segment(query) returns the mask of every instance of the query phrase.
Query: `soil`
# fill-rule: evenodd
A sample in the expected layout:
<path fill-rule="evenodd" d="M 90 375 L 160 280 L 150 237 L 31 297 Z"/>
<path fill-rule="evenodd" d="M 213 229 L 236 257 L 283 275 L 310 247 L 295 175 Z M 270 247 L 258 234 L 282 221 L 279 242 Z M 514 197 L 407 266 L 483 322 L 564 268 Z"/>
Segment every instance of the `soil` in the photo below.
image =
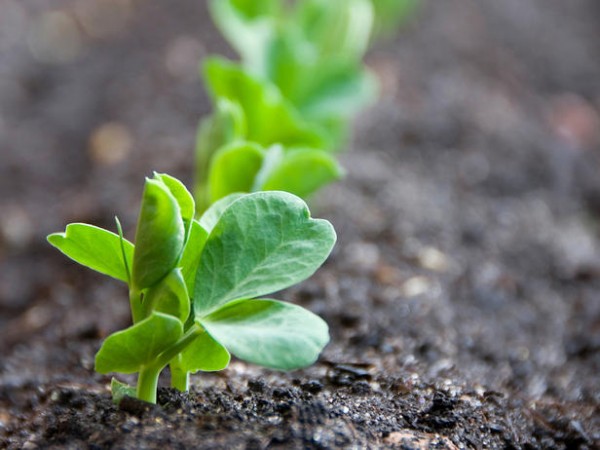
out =
<path fill-rule="evenodd" d="M 332 341 L 314 367 L 289 373 L 274 372 L 236 361 L 221 373 L 196 375 L 188 395 L 161 388 L 156 407 L 129 398 L 118 407 L 111 403 L 108 377 L 93 373 L 93 357 L 104 336 L 129 324 L 125 287 L 73 264 L 49 246 L 43 237 L 75 220 L 112 228 L 115 213 L 132 237 L 144 176 L 158 169 L 192 182 L 192 152 L 196 123 L 211 108 L 197 75 L 197 61 L 208 54 L 234 55 L 211 24 L 202 1 L 50 0 L 31 2 L 0 0 L 0 449 L 60 448 L 79 449 L 223 448 L 600 449 L 600 31 L 600 3 L 596 0 L 431 0 L 395 37 L 375 44 L 366 61 L 382 81 L 382 98 L 357 118 L 349 150 L 340 156 L 349 175 L 312 200 L 313 215 L 333 221 L 340 239 L 331 258 L 311 280 L 277 295 L 319 313 L 330 324 Z"/>

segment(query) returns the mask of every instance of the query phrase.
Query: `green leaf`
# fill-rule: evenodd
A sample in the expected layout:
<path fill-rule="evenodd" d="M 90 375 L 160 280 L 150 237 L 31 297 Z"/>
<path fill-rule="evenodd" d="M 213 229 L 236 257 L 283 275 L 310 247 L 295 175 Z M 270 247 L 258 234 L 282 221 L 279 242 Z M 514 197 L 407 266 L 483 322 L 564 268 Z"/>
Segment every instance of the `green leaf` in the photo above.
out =
<path fill-rule="evenodd" d="M 212 203 L 230 194 L 238 192 L 250 192 L 256 175 L 260 169 L 264 156 L 264 151 L 259 145 L 247 142 L 242 142 L 229 145 L 219 150 L 215 155 L 212 163 L 209 177 L 210 197 Z"/>
<path fill-rule="evenodd" d="M 212 204 L 210 208 L 204 213 L 200 219 L 200 225 L 209 233 L 211 232 L 219 220 L 224 211 L 234 202 L 246 194 L 240 193 L 235 193 L 227 196 L 219 200 Z"/>
<path fill-rule="evenodd" d="M 162 181 L 166 185 L 170 192 L 177 202 L 179 206 L 182 220 L 183 220 L 185 228 L 185 234 L 187 238 L 195 212 L 195 205 L 193 197 L 182 182 L 175 178 L 167 174 L 163 174 L 155 173 L 155 179 Z"/>
<path fill-rule="evenodd" d="M 378 90 L 376 78 L 367 70 L 356 65 L 341 64 L 343 65 L 330 65 L 326 70 L 321 71 L 317 76 L 312 78 L 312 83 L 304 92 L 301 99 L 297 103 L 299 109 L 303 115 L 313 120 L 322 122 L 334 118 L 340 118 L 347 121 L 376 98 Z"/>
<path fill-rule="evenodd" d="M 268 299 L 257 299 L 255 300 L 240 300 L 229 303 L 208 316 L 201 319 L 201 323 L 211 335 L 240 359 L 263 366 L 283 370 L 290 370 L 305 367 L 314 363 L 329 340 L 328 326 L 321 318 L 305 309 L 295 305 Z"/>
<path fill-rule="evenodd" d="M 221 147 L 243 139 L 247 134 L 244 112 L 239 104 L 224 98 L 218 98 L 215 105 L 215 109 L 212 115 L 202 121 L 199 126 L 196 141 L 196 160 L 195 173 L 196 177 L 195 186 L 196 207 L 199 214 L 206 210 L 210 205 L 208 182 L 210 166 L 213 156 Z"/>
<path fill-rule="evenodd" d="M 236 200 L 224 211 L 205 244 L 197 274 L 193 298 L 196 317 L 200 317 L 231 300 L 255 297 L 280 290 L 302 281 L 312 275 L 328 256 L 336 240 L 335 230 L 327 220 L 312 219 L 307 206 L 301 199 L 289 193 L 272 191 L 249 194 Z"/>
<path fill-rule="evenodd" d="M 260 144 L 266 147 L 277 143 L 287 146 L 303 146 L 321 148 L 328 146 L 327 137 L 322 130 L 315 125 L 303 120 L 292 104 L 285 100 L 275 85 L 257 78 L 234 63 L 218 58 L 209 58 L 204 65 L 204 72 L 209 90 L 213 98 L 225 98 L 238 103 L 244 112 L 247 123 L 247 140 Z"/>
<path fill-rule="evenodd" d="M 226 348 L 214 339 L 208 332 L 204 332 L 195 339 L 180 355 L 178 364 L 184 371 L 193 373 L 199 371 L 209 372 L 222 370 L 228 366 L 230 359 L 230 355 Z"/>
<path fill-rule="evenodd" d="M 144 298 L 144 307 L 147 315 L 151 314 L 151 312 L 156 311 L 176 317 L 184 323 L 190 314 L 190 300 L 184 279 L 181 269 L 175 268 L 157 284 L 149 288 Z"/>
<path fill-rule="evenodd" d="M 70 258 L 84 266 L 127 283 L 128 277 L 126 266 L 123 260 L 120 237 L 116 234 L 94 226 L 80 223 L 68 224 L 64 233 L 54 233 L 47 237 L 48 242 Z M 129 267 L 133 258 L 134 248 L 133 243 L 123 239 L 124 254 L 126 255 Z"/>
<path fill-rule="evenodd" d="M 179 259 L 184 245 L 185 235 L 184 223 L 181 217 L 181 210 L 177 201 L 168 188 L 162 181 L 155 179 L 146 179 L 145 187 L 137 226 L 132 273 L 132 279 L 135 289 L 140 290 L 150 287 L 155 284 L 175 267 Z"/>
<path fill-rule="evenodd" d="M 251 19 L 266 16 L 274 17 L 281 11 L 281 0 L 224 0 L 223 3 L 229 2 L 236 12 L 242 15 L 246 18 Z M 221 0 L 216 1 L 221 2 Z"/>
<path fill-rule="evenodd" d="M 292 18 L 291 22 L 297 24 L 303 32 L 306 39 L 310 41 L 316 48 L 321 60 L 326 63 L 329 58 L 333 57 L 356 61 L 360 60 L 364 54 L 368 46 L 374 18 L 373 6 L 369 0 L 305 0 L 299 2 L 296 17 Z"/>
<path fill-rule="evenodd" d="M 270 175 L 282 162 L 285 156 L 283 147 L 280 145 L 273 145 L 265 151 L 263 162 L 261 167 L 254 179 L 254 183 L 251 192 L 263 190 L 262 187 Z M 280 189 L 285 191 L 285 189 Z"/>
<path fill-rule="evenodd" d="M 263 65 L 266 58 L 267 43 L 272 37 L 275 32 L 276 23 L 281 7 L 281 0 L 212 0 L 209 4 L 212 17 L 214 21 L 231 45 L 235 48 L 245 61 L 249 62 L 251 67 Z"/>
<path fill-rule="evenodd" d="M 327 152 L 321 150 L 311 149 L 300 149 L 286 153 L 281 163 L 272 170 L 264 183 L 261 187 L 261 190 L 279 190 L 288 192 L 304 198 L 329 183 L 339 178 L 343 175 L 343 171 L 333 156 Z"/>
<path fill-rule="evenodd" d="M 132 373 L 138 372 L 142 366 L 152 364 L 158 355 L 172 345 L 182 336 L 183 330 L 182 323 L 175 317 L 157 312 L 153 312 L 149 317 L 126 329 L 110 335 L 104 342 L 96 355 L 95 364 L 96 371 L 103 374 L 111 372 Z"/>
<path fill-rule="evenodd" d="M 136 398 L 136 388 L 121 382 L 113 377 L 111 380 L 111 390 L 113 403 L 118 405 L 125 396 Z"/>
<path fill-rule="evenodd" d="M 191 226 L 189 237 L 186 243 L 179 265 L 181 268 L 187 289 L 188 294 L 194 292 L 195 280 L 197 269 L 200 259 L 201 254 L 208 236 L 208 232 L 202 227 L 198 221 L 193 220 Z"/>

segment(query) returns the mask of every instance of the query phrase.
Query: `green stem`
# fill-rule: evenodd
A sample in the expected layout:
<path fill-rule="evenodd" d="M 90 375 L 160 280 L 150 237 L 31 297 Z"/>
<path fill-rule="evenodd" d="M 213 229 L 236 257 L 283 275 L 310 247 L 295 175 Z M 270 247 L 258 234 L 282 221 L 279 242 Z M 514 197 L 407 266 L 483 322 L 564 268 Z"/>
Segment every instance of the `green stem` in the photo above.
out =
<path fill-rule="evenodd" d="M 130 305 L 131 312 L 134 325 L 145 318 L 142 301 L 142 293 L 132 288 L 129 293 Z"/>
<path fill-rule="evenodd" d="M 158 355 L 155 361 L 158 366 L 164 367 L 168 364 L 178 355 L 200 335 L 205 331 L 198 325 L 194 324 L 180 339 L 171 346 Z"/>
<path fill-rule="evenodd" d="M 189 387 L 189 372 L 183 370 L 179 364 L 178 357 L 176 363 L 174 359 L 170 364 L 171 378 L 171 387 L 172 387 L 182 392 L 188 391 Z"/>
<path fill-rule="evenodd" d="M 196 337 L 205 331 L 198 325 L 193 325 L 178 341 L 157 356 L 151 365 L 145 366 L 139 371 L 136 395 L 139 399 L 152 403 L 156 403 L 156 394 L 159 376 L 161 371 L 165 367 L 185 349 Z M 174 379 L 172 374 L 172 386 L 183 391 L 187 390 L 188 386 L 188 373 L 181 371 L 175 371 Z"/>
<path fill-rule="evenodd" d="M 156 399 L 159 375 L 163 367 L 151 366 L 147 367 L 144 367 L 139 371 L 136 395 L 138 399 L 151 403 L 156 403 Z"/>

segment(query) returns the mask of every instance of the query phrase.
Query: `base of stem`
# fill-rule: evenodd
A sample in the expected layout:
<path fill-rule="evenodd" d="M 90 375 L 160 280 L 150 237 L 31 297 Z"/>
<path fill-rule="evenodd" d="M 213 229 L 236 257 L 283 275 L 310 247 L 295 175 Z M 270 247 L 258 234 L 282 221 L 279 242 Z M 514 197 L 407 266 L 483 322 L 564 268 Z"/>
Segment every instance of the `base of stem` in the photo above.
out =
<path fill-rule="evenodd" d="M 156 402 L 158 382 L 160 373 L 162 368 L 147 367 L 142 369 L 139 373 L 136 394 L 137 398 L 144 401 L 155 404 Z"/>

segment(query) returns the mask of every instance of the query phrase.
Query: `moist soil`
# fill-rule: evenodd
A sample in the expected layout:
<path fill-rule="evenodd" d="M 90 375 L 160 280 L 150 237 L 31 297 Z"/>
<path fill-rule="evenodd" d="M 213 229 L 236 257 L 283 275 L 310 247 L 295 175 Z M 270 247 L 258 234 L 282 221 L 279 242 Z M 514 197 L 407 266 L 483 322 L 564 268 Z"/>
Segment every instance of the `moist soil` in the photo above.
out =
<path fill-rule="evenodd" d="M 193 375 L 191 392 L 183 394 L 161 386 L 156 406 L 128 398 L 115 407 L 109 393 L 110 378 L 93 372 L 93 357 L 105 336 L 129 324 L 126 288 L 70 262 L 47 244 L 43 237 L 75 220 L 112 228 L 115 213 L 132 238 L 144 177 L 154 170 L 171 173 L 191 185 L 193 140 L 197 122 L 211 107 L 197 74 L 197 61 L 209 54 L 233 55 L 209 21 L 203 0 L 28 1 L 4 0 L 0 10 L 0 448 L 18 449 L 55 448 L 86 449 L 218 448 L 591 449 L 600 445 L 600 118 L 600 3 L 595 0 L 431 0 L 393 37 L 375 43 L 366 60 L 381 82 L 381 98 L 357 117 L 348 150 L 340 155 L 348 175 L 310 201 L 313 214 L 333 221 L 340 239 L 326 265 L 307 281 L 276 296 L 319 313 L 330 325 L 332 341 L 314 367 L 289 373 L 272 372 L 236 360 L 223 372 Z"/>

